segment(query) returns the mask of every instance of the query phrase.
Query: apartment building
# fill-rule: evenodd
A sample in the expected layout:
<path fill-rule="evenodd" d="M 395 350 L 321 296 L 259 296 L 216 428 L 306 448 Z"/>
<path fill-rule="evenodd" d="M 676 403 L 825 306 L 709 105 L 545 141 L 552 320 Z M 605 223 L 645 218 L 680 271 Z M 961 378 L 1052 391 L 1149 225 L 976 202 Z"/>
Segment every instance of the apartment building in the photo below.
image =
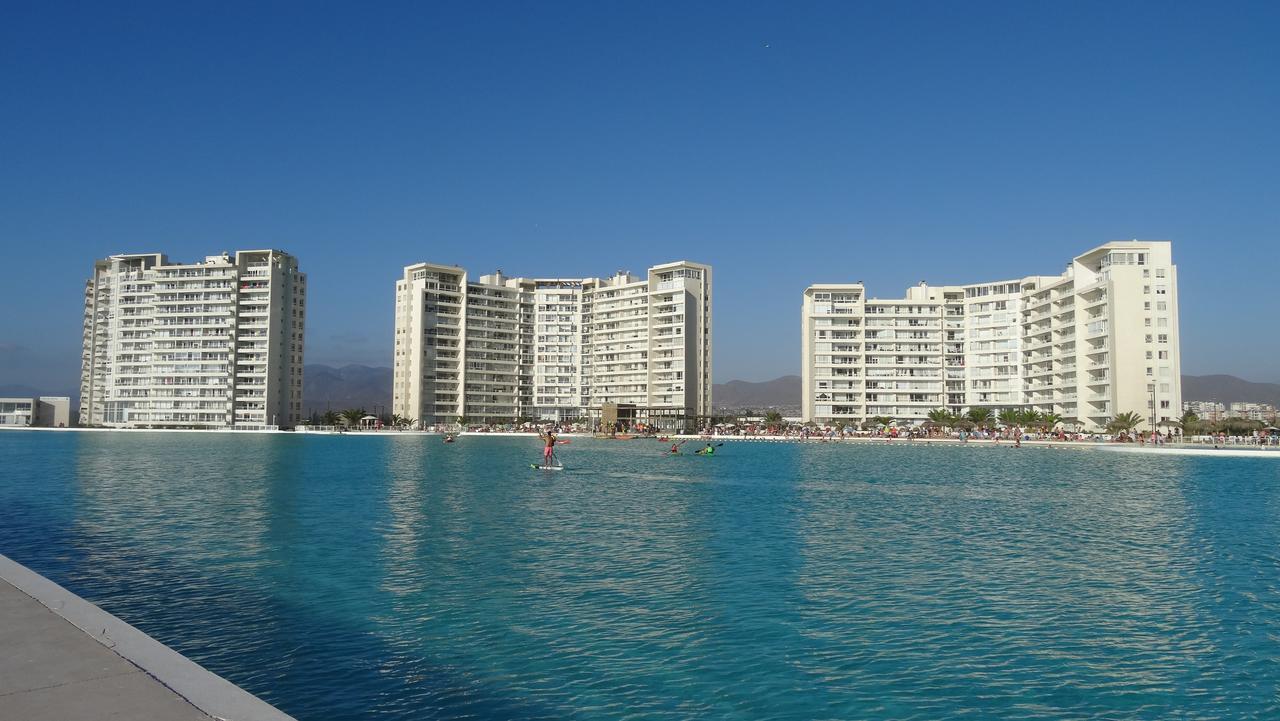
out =
<path fill-rule="evenodd" d="M 407 266 L 396 283 L 393 412 L 426 425 L 454 422 L 459 416 L 475 423 L 509 422 L 523 418 L 559 421 L 586 416 L 589 409 L 608 404 L 668 410 L 685 420 L 709 414 L 711 406 L 711 267 L 680 260 L 652 267 L 641 277 L 622 270 L 608 278 L 522 278 L 496 273 L 472 277 L 461 267 L 424 263 Z"/>
<path fill-rule="evenodd" d="M 1226 404 L 1212 401 L 1183 401 L 1183 412 L 1189 411 L 1195 413 L 1200 420 L 1216 422 L 1224 419 L 1228 417 Z"/>
<path fill-rule="evenodd" d="M 1104 244 L 1073 259 L 1064 273 L 953 286 L 932 286 L 922 282 L 900 299 L 867 299 L 864 284 L 817 284 L 805 289 L 802 308 L 803 418 L 807 421 L 860 423 L 877 416 L 890 417 L 902 425 L 923 422 L 931 409 L 1028 408 L 1063 416 L 1070 425 L 1092 430 L 1101 428 L 1118 413 L 1133 411 L 1147 419 L 1147 425 L 1175 420 L 1181 407 L 1176 271 L 1168 241 L 1123 241 Z"/>
<path fill-rule="evenodd" d="M 1274 420 L 1277 416 L 1277 411 L 1274 405 L 1265 403 L 1249 402 L 1231 402 L 1226 413 L 1227 417 L 1266 422 Z"/>
<path fill-rule="evenodd" d="M 250 250 L 210 256 L 195 264 L 174 263 L 161 253 L 115 255 L 96 262 L 86 287 L 79 424 L 116 427 L 217 429 L 291 427 L 301 419 L 306 295 L 306 279 L 293 256 L 277 250 Z"/>
<path fill-rule="evenodd" d="M 1266 403 L 1246 402 L 1233 402 L 1228 405 L 1220 402 L 1210 401 L 1183 401 L 1182 410 L 1195 413 L 1200 420 L 1216 422 L 1230 418 L 1235 418 L 1266 422 L 1273 422 L 1277 417 L 1278 412 L 1275 405 Z"/>

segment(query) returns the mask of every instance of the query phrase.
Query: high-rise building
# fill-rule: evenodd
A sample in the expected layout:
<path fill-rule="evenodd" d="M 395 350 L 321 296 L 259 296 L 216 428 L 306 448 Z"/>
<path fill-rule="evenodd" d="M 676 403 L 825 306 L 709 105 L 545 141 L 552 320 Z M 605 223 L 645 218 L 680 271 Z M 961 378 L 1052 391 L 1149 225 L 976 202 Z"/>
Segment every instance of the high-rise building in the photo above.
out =
<path fill-rule="evenodd" d="M 160 253 L 117 255 L 97 261 L 86 287 L 79 424 L 115 427 L 188 428 L 209 429 L 291 427 L 301 419 L 306 282 L 295 257 L 277 250 L 252 250 L 206 257 L 202 263 L 174 264 Z"/>
<path fill-rule="evenodd" d="M 1063 274 L 952 286 L 930 286 L 923 282 L 898 300 L 867 299 L 863 284 L 817 284 L 805 289 L 802 309 L 803 416 L 806 421 L 860 423 L 881 415 L 905 424 L 924 421 L 932 409 L 1027 408 L 1064 417 L 1068 425 L 1096 431 L 1121 412 L 1135 412 L 1147 419 L 1144 426 L 1177 420 L 1181 405 L 1176 269 L 1168 241 L 1123 241 L 1104 244 L 1076 257 Z"/>
<path fill-rule="evenodd" d="M 666 414 L 672 423 L 686 424 L 711 412 L 711 267 L 682 260 L 652 267 L 643 278 L 621 271 L 608 278 L 510 278 L 499 272 L 472 279 L 462 267 L 423 263 L 407 266 L 396 285 L 393 412 L 426 425 L 455 422 L 460 416 L 476 423 L 510 422 L 517 419 L 562 420 L 585 417 L 590 409 L 612 403 Z"/>

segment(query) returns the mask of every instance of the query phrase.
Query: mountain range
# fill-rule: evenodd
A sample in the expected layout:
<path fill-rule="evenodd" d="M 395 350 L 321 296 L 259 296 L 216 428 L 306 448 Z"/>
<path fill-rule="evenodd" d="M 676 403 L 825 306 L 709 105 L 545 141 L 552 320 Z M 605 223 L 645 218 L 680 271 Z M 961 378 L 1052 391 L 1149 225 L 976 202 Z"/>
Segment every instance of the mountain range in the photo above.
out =
<path fill-rule="evenodd" d="M 373 367 L 353 364 L 340 367 L 314 364 L 304 366 L 303 406 L 304 414 L 322 413 L 330 409 L 337 411 L 347 408 L 363 408 L 370 412 L 374 411 L 376 406 L 390 407 L 392 396 L 392 369 L 387 367 Z"/>
<path fill-rule="evenodd" d="M 339 368 L 322 365 L 308 365 L 305 369 L 304 406 L 308 412 L 327 408 L 364 407 L 370 409 L 375 405 L 388 405 L 391 397 L 391 368 L 350 365 Z M 754 382 L 735 380 L 713 385 L 713 400 L 716 409 L 777 409 L 783 411 L 799 411 L 802 388 L 800 375 L 785 375 L 768 381 Z M 1264 402 L 1280 406 L 1280 384 L 1251 382 L 1229 375 L 1182 376 L 1184 400 L 1211 400 L 1226 403 L 1241 401 Z"/>
<path fill-rule="evenodd" d="M 1242 402 L 1258 402 L 1280 406 L 1280 384 L 1251 382 L 1229 375 L 1214 375 L 1196 376 L 1182 375 L 1182 400 L 1214 401 L 1223 403 Z"/>
<path fill-rule="evenodd" d="M 323 412 L 327 409 L 362 408 L 373 411 L 376 406 L 389 406 L 391 402 L 392 368 L 352 365 L 338 367 L 311 363 L 304 368 L 304 413 Z M 773 409 L 792 414 L 799 412 L 801 393 L 801 376 L 785 375 L 768 381 L 754 382 L 735 380 L 713 385 L 713 401 L 716 408 L 729 410 L 756 409 Z M 1280 384 L 1251 382 L 1229 375 L 1183 376 L 1182 381 L 1183 400 L 1208 400 L 1226 403 L 1243 401 L 1268 403 L 1280 406 Z M 23 385 L 0 385 L 0 397 L 27 397 L 43 395 L 71 395 L 76 405 L 75 391 L 35 388 Z"/>

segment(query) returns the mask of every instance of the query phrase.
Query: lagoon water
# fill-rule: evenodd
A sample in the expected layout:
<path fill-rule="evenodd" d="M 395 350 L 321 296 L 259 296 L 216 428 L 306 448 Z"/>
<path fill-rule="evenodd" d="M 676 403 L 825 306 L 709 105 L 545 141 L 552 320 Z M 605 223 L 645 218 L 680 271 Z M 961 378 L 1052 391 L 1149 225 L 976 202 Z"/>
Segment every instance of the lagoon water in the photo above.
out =
<path fill-rule="evenodd" d="M 396 437 L 0 432 L 0 551 L 75 591 L 299 719 L 1259 719 L 1280 717 L 1280 463 L 1266 459 L 1145 456 L 1073 449 L 860 445 L 726 444 L 715 458 L 665 457 L 657 442 L 575 440 L 560 450 L 565 472 L 533 471 L 540 449 L 533 439 L 466 437 L 449 446 L 430 436 Z"/>

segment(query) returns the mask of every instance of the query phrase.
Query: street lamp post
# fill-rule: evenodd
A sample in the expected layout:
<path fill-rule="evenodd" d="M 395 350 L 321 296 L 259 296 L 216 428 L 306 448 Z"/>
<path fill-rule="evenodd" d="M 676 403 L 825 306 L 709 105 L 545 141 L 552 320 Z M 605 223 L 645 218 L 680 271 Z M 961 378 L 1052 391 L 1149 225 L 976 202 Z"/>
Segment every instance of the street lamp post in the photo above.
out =
<path fill-rule="evenodd" d="M 1157 431 L 1156 430 L 1157 407 L 1156 400 L 1156 386 L 1155 382 L 1149 383 L 1149 388 L 1151 396 L 1151 429 L 1153 440 Z"/>

